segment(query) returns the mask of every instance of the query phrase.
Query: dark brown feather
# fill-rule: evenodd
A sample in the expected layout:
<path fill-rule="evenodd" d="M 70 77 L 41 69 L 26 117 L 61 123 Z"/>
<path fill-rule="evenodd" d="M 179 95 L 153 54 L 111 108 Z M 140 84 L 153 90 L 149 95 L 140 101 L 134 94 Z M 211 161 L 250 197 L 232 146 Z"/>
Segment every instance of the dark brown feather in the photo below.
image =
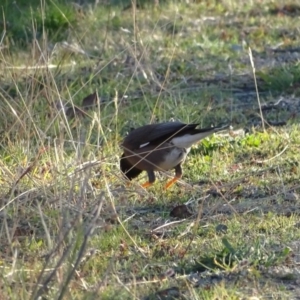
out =
<path fill-rule="evenodd" d="M 142 144 L 154 142 L 157 144 L 161 141 L 162 142 L 166 141 L 173 137 L 177 134 L 183 134 L 187 132 L 193 131 L 199 124 L 186 124 L 179 122 L 164 122 L 166 123 L 152 124 L 143 126 L 136 129 L 132 130 L 124 140 L 122 146 L 131 150 L 138 149 Z"/>
<path fill-rule="evenodd" d="M 204 138 L 216 132 L 227 128 L 228 126 L 221 126 L 197 129 L 198 124 L 186 124 L 179 122 L 164 122 L 166 123 L 151 124 L 140 127 L 131 131 L 123 141 L 122 146 L 125 149 L 120 161 L 120 168 L 130 181 L 144 171 L 148 171 L 149 182 L 154 182 L 155 178 L 154 171 L 164 170 L 168 170 L 174 167 L 181 171 L 176 172 L 175 181 L 182 176 L 181 164 L 185 159 L 188 152 L 185 148 L 189 149 L 191 145 Z M 176 156 L 177 150 L 180 156 Z M 169 155 L 174 156 L 171 160 Z"/>
<path fill-rule="evenodd" d="M 123 154 L 120 160 L 120 168 L 126 177 L 130 180 L 131 180 L 139 176 L 139 174 L 143 172 L 143 171 L 135 167 L 133 167 L 131 163 L 126 159 L 125 154 Z"/>

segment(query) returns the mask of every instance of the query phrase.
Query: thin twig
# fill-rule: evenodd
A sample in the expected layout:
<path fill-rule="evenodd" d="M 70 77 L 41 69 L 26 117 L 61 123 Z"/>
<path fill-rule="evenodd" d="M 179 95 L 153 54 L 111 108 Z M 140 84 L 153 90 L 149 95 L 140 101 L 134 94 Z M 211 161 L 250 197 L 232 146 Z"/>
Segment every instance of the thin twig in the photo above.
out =
<path fill-rule="evenodd" d="M 258 104 L 260 112 L 261 121 L 262 123 L 263 131 L 265 131 L 265 127 L 263 114 L 260 99 L 258 89 L 256 77 L 255 72 L 255 67 L 253 59 L 252 52 L 251 48 L 249 46 L 249 56 L 252 68 L 254 80 L 256 92 Z"/>
<path fill-rule="evenodd" d="M 269 159 L 263 160 L 255 160 L 255 163 L 261 164 L 266 163 L 280 156 L 286 151 L 289 146 L 290 145 L 286 145 L 285 147 L 281 152 L 274 156 Z"/>

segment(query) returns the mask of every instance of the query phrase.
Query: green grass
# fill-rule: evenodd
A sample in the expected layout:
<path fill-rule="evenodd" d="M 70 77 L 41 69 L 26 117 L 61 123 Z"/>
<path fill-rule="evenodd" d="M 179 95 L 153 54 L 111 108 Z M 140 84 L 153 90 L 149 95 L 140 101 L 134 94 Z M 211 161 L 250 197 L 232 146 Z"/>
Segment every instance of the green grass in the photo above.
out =
<path fill-rule="evenodd" d="M 1 228 L 0 267 L 1 297 L 7 299 L 159 299 L 218 299 L 247 299 L 251 297 L 278 299 L 290 299 L 298 296 L 299 230 L 299 86 L 298 45 L 297 36 L 299 25 L 297 2 L 275 4 L 266 0 L 256 3 L 224 0 L 187 2 L 180 1 L 144 2 L 135 10 L 125 2 L 74 7 L 58 1 L 47 2 L 44 11 L 47 19 L 41 23 L 41 16 L 23 12 L 22 18 L 5 6 L 3 16 L 14 25 L 5 29 L 0 46 L 0 220 Z M 217 134 L 194 146 L 184 165 L 184 177 L 166 192 L 162 187 L 173 173 L 158 175 L 155 185 L 145 191 L 140 185 L 146 178 L 145 173 L 128 185 L 119 170 L 120 142 L 130 129 L 152 122 L 167 121 L 172 119 L 188 122 L 199 122 L 201 127 L 229 123 L 234 127 L 229 134 Z M 266 130 L 262 129 L 260 113 L 248 51 L 249 46 L 252 50 Z M 187 203 L 191 216 L 185 219 L 170 217 L 173 207 Z M 96 91 L 102 103 L 88 110 L 82 106 L 82 100 Z M 61 107 L 76 108 L 76 116 L 71 118 Z M 41 26 L 31 26 L 35 21 Z"/>

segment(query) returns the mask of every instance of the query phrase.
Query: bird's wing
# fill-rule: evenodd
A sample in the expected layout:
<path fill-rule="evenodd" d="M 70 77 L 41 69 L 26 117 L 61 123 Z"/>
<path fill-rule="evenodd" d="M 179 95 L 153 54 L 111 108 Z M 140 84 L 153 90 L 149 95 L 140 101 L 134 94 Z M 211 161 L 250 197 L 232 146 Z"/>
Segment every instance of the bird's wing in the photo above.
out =
<path fill-rule="evenodd" d="M 150 143 L 156 140 L 162 139 L 165 137 L 166 139 L 181 130 L 186 130 L 187 128 L 191 129 L 195 128 L 198 124 L 186 124 L 179 122 L 167 122 L 163 123 L 153 124 L 143 126 L 132 131 L 128 135 L 124 140 L 122 144 L 125 147 L 131 149 L 138 149 L 142 145 L 146 145 L 144 144 Z"/>
<path fill-rule="evenodd" d="M 231 126 L 229 125 L 223 125 L 219 126 L 211 127 L 195 129 L 195 133 L 199 133 L 204 132 L 202 133 L 209 132 L 214 133 L 228 128 Z"/>

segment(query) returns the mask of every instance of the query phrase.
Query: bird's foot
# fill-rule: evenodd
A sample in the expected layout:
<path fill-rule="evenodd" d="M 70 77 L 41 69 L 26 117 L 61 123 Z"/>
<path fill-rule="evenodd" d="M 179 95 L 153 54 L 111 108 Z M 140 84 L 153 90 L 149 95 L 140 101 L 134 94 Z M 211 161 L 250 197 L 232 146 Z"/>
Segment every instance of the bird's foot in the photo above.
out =
<path fill-rule="evenodd" d="M 141 187 L 146 188 L 152 185 L 154 183 L 148 182 L 145 183 L 141 185 L 143 186 Z"/>
<path fill-rule="evenodd" d="M 167 183 L 164 188 L 164 189 L 168 189 L 170 187 L 181 178 L 179 177 L 174 177 L 173 179 L 168 182 Z"/>

